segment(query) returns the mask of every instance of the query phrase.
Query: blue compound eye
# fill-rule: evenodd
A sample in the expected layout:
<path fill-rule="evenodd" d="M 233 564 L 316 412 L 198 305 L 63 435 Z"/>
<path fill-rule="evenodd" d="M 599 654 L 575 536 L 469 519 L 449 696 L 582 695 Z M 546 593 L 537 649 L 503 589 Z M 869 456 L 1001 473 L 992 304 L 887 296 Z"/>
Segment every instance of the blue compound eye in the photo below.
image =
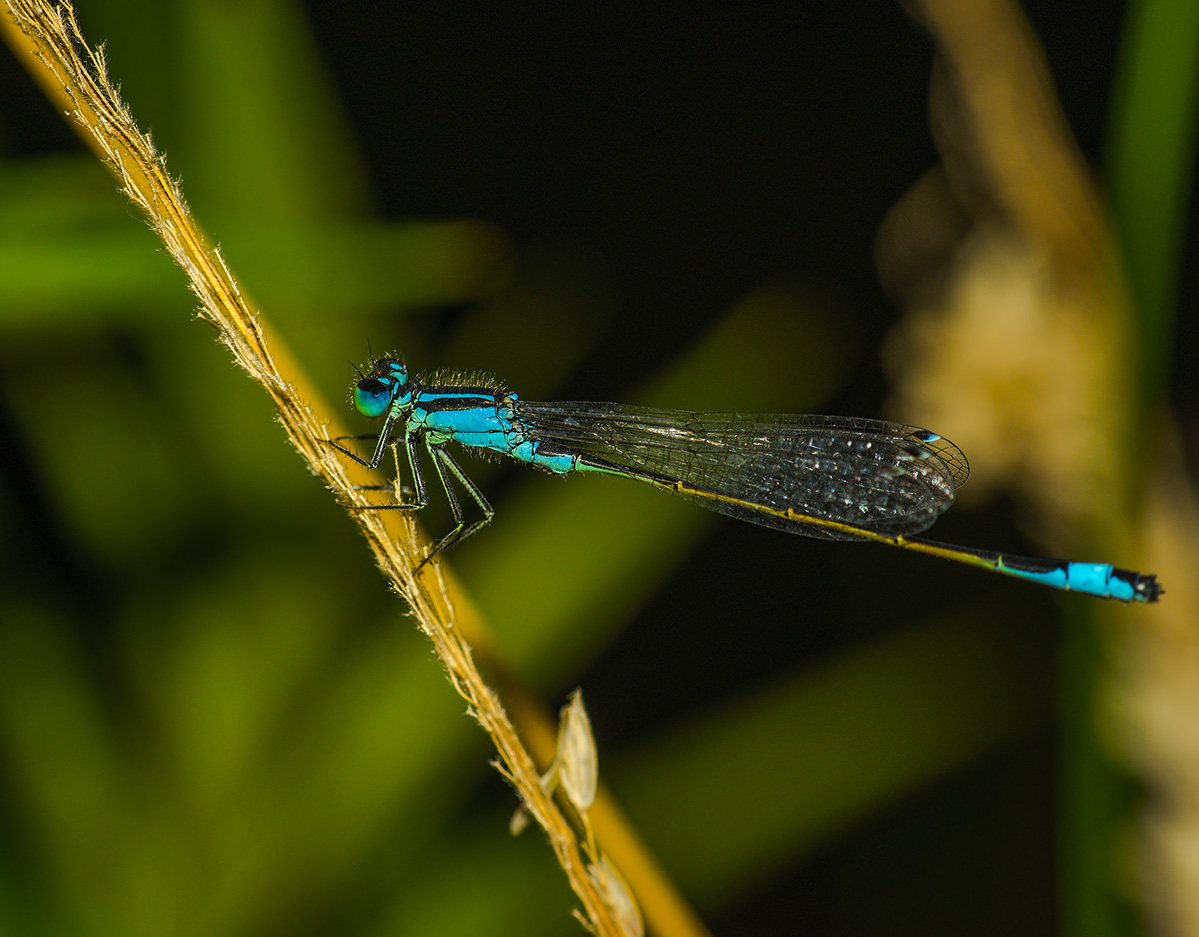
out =
<path fill-rule="evenodd" d="M 383 415 L 391 403 L 394 396 L 394 387 L 392 381 L 373 378 L 367 378 L 357 383 L 354 392 L 354 402 L 358 411 L 365 416 L 373 418 Z"/>

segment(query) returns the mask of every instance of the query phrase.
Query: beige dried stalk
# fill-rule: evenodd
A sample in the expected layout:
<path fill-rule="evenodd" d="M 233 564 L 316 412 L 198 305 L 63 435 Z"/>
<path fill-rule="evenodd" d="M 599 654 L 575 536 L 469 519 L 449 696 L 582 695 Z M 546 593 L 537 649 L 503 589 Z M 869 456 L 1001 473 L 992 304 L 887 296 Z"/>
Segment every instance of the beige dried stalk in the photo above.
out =
<path fill-rule="evenodd" d="M 142 133 L 108 79 L 103 50 L 87 46 L 70 5 L 34 0 L 5 0 L 12 21 L 2 24 L 9 42 L 48 96 L 72 118 L 87 143 L 113 171 L 126 194 L 141 208 L 177 263 L 183 268 L 200 303 L 199 316 L 212 325 L 237 362 L 273 398 L 286 433 L 311 467 L 347 505 L 385 576 L 408 604 L 473 716 L 492 739 L 498 753 L 497 768 L 512 784 L 529 814 L 542 826 L 582 906 L 582 922 L 597 934 L 621 937 L 623 930 L 593 870 L 597 857 L 586 855 L 569 821 L 541 784 L 537 768 L 496 695 L 485 684 L 455 620 L 455 607 L 438 564 L 428 564 L 420 574 L 413 573 L 422 554 L 414 522 L 401 513 L 360 510 L 367 503 L 353 485 L 367 481 L 359 467 L 347 468 L 328 444 L 330 427 L 337 423 L 278 339 L 243 294 L 221 256 L 196 225 L 176 180 L 172 179 L 148 135 Z"/>

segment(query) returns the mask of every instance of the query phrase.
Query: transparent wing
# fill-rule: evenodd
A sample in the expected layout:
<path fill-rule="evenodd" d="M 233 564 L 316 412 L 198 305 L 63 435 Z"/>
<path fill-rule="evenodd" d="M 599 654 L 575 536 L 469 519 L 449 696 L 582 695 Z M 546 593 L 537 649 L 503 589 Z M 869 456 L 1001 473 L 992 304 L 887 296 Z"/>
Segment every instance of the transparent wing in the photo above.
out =
<path fill-rule="evenodd" d="M 889 536 L 914 534 L 930 526 L 953 502 L 956 489 L 967 480 L 969 469 L 965 456 L 951 442 L 920 428 L 868 419 L 779 414 L 699 413 L 587 402 L 541 402 L 513 401 L 517 423 L 529 438 L 541 441 L 541 450 L 581 456 L 583 467 L 599 471 L 613 471 L 654 484 L 710 509 L 759 524 L 824 539 L 856 539 L 852 529 L 840 530 L 817 522 L 826 521 Z"/>

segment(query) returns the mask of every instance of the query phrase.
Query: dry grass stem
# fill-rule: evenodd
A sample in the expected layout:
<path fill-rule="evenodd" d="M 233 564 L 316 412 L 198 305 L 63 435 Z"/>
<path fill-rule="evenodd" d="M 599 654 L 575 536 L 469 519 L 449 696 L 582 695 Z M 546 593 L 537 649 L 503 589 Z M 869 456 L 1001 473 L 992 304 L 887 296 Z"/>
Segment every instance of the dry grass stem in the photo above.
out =
<path fill-rule="evenodd" d="M 150 138 L 139 130 L 108 79 L 103 50 L 90 48 L 82 38 L 71 6 L 37 0 L 5 0 L 12 22 L 4 24 L 11 45 L 50 97 L 66 110 L 87 142 L 113 171 L 126 194 L 141 208 L 177 263 L 183 268 L 200 303 L 199 315 L 214 327 L 236 361 L 273 399 L 290 440 L 344 504 L 361 508 L 367 501 L 352 485 L 366 480 L 356 466 L 349 470 L 328 444 L 330 427 L 337 425 L 277 339 L 268 339 L 268 329 L 240 289 L 217 249 L 204 237 Z M 397 512 L 349 511 L 394 589 L 408 602 L 420 626 L 432 642 L 456 690 L 468 702 L 469 712 L 490 736 L 498 753 L 497 768 L 511 783 L 530 815 L 541 825 L 582 906 L 581 918 L 594 933 L 619 937 L 625 933 L 604 886 L 593 871 L 599 859 L 586 853 L 565 815 L 542 786 L 537 768 L 496 695 L 483 682 L 469 647 L 455 624 L 455 612 L 439 567 L 433 563 L 417 576 L 413 571 L 422 553 L 414 523 Z"/>

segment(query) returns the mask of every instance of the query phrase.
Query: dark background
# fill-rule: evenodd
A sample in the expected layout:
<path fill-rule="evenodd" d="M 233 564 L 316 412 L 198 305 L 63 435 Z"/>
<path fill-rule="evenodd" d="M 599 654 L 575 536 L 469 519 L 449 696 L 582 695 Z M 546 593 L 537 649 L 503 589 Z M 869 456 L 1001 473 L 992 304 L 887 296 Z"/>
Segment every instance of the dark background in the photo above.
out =
<path fill-rule="evenodd" d="M 779 4 L 705 11 L 568 5 L 550 12 L 427 5 L 312 3 L 303 5 L 369 177 L 373 206 L 383 218 L 480 218 L 496 224 L 511 239 L 520 281 L 521 258 L 566 258 L 585 267 L 584 285 L 613 309 L 590 348 L 554 392 L 561 399 L 626 399 L 756 285 L 782 277 L 796 279 L 828 299 L 851 351 L 852 376 L 820 407 L 828 412 L 881 415 L 889 388 L 877 352 L 900 314 L 878 283 L 872 250 L 879 224 L 900 195 L 937 161 L 926 118 L 933 46 L 920 25 L 895 4 Z M 674 720 L 891 629 L 896 619 L 946 614 L 966 600 L 1011 615 L 1029 655 L 1025 677 L 1039 725 L 976 763 L 893 800 L 815 849 L 785 858 L 707 921 L 718 934 L 1049 934 L 1059 932 L 1060 738 L 1052 715 L 1059 655 L 1058 599 L 1050 593 L 893 551 L 809 542 L 722 520 L 654 593 L 601 655 L 581 669 L 545 678 L 547 701 L 583 685 L 602 752 L 621 753 Z M 1109 89 L 1126 10 L 1119 4 L 1029 2 L 1024 9 L 1045 51 L 1065 114 L 1085 156 L 1102 178 Z M 432 359 L 413 366 L 509 369 L 510 347 L 496 347 L 494 360 L 443 360 L 473 301 L 384 310 L 374 331 L 331 353 L 337 364 L 369 339 L 376 349 L 410 343 Z M 79 146 L 6 53 L 0 65 L 0 141 L 7 160 L 33 159 Z M 939 521 L 938 538 L 1028 553 L 1002 497 L 988 507 Z M 1195 421 L 1194 317 L 1181 316 L 1171 380 L 1172 402 L 1185 425 Z M 492 778 L 481 779 L 457 831 L 508 809 L 508 792 Z M 520 473 L 504 467 L 484 484 L 497 506 L 522 482 Z M 17 429 L 10 427 L 9 490 L 25 491 Z M 1195 264 L 1185 262 L 1180 309 L 1190 309 L 1196 297 Z M 513 347 L 536 348 L 536 333 L 506 336 Z M 124 333 L 106 343 L 132 342 L 135 360 L 146 351 Z M 1185 257 L 1195 257 L 1193 222 Z"/>

